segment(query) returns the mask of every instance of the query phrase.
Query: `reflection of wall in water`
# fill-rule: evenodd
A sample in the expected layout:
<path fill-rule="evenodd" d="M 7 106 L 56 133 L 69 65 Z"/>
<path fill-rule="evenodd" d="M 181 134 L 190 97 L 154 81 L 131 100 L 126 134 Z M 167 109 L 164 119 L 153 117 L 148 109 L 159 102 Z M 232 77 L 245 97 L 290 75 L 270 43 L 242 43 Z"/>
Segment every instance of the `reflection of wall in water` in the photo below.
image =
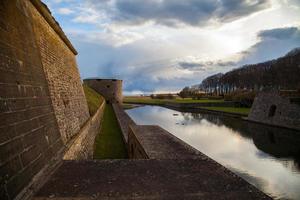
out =
<path fill-rule="evenodd" d="M 300 170 L 300 134 L 296 131 L 290 129 L 273 127 L 255 123 L 253 123 L 242 120 L 229 117 L 207 114 L 200 114 L 193 113 L 191 114 L 196 120 L 200 120 L 204 119 L 219 126 L 224 125 L 244 137 L 253 139 L 253 142 L 257 148 L 266 153 L 279 158 L 290 158 L 294 159 L 296 167 Z"/>
<path fill-rule="evenodd" d="M 287 129 L 281 129 L 273 127 L 264 127 L 263 129 L 260 127 L 253 127 L 253 140 L 256 147 L 261 150 L 276 157 L 281 158 L 293 158 L 295 163 L 295 166 L 299 171 L 300 167 L 300 134 L 295 131 L 294 131 Z"/>

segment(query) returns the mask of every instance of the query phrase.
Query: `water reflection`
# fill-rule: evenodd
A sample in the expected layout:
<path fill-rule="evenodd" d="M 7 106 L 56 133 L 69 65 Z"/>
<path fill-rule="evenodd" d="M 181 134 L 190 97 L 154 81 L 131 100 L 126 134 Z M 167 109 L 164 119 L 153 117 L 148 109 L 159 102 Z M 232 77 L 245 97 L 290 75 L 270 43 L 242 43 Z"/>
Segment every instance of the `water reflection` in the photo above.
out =
<path fill-rule="evenodd" d="M 208 114 L 192 113 L 181 112 L 154 106 L 145 106 L 126 111 L 139 124 L 156 124 L 161 126 L 178 137 L 199 150 L 217 161 L 259 188 L 266 193 L 277 199 L 300 199 L 300 133 L 292 130 L 276 128 L 248 122 L 237 119 Z"/>

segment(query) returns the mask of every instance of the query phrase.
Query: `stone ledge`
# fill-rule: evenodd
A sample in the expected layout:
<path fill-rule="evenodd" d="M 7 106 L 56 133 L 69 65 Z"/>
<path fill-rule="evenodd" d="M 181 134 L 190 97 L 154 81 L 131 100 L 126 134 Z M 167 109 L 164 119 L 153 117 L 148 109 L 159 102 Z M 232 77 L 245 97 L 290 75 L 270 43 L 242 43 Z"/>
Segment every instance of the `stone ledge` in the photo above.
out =
<path fill-rule="evenodd" d="M 148 156 L 143 158 L 158 159 L 193 159 L 205 156 L 197 150 L 165 130 L 158 126 L 148 125 L 131 125 L 128 137 L 128 142 L 129 156 L 132 158 L 141 158 L 134 155 L 139 152 L 143 152 Z"/>
<path fill-rule="evenodd" d="M 51 179 L 43 187 L 36 195 L 34 199 L 38 200 L 55 199 L 152 199 L 245 199 L 272 199 L 242 179 L 231 173 L 225 168 L 208 159 L 192 159 L 186 160 L 182 159 L 176 160 L 151 160 L 113 160 L 91 161 L 65 161 Z"/>

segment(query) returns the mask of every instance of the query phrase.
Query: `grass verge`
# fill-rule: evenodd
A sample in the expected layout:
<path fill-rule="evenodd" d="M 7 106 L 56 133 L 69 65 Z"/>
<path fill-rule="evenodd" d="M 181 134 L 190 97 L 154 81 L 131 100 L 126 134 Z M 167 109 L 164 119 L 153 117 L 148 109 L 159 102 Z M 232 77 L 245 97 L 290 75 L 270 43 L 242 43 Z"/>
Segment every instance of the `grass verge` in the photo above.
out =
<path fill-rule="evenodd" d="M 125 145 L 123 141 L 121 130 L 114 112 L 112 106 L 108 104 L 105 108 L 100 132 L 96 137 L 94 151 L 94 159 L 124 159 L 128 157 Z"/>
<path fill-rule="evenodd" d="M 240 114 L 245 115 L 245 116 L 249 114 L 250 110 L 250 108 L 246 108 L 234 107 L 202 107 L 200 108 L 204 108 L 208 110 L 216 111 L 227 112 L 227 113 Z"/>
<path fill-rule="evenodd" d="M 102 103 L 104 99 L 101 95 L 86 85 L 84 83 L 83 87 L 84 91 L 86 97 L 89 110 L 89 112 L 91 116 L 95 114 L 99 107 Z"/>

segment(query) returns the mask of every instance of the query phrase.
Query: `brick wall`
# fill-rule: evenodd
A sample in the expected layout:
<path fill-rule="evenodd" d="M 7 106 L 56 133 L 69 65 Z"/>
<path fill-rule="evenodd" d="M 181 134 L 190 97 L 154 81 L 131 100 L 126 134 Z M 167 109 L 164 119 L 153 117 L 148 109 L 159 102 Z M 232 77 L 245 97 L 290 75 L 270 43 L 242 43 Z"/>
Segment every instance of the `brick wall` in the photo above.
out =
<path fill-rule="evenodd" d="M 72 47 L 64 35 L 60 34 L 60 29 L 45 7 L 37 0 L 0 0 L 0 199 L 14 199 L 21 190 L 31 182 L 33 177 L 47 164 L 64 149 L 64 144 L 76 133 L 89 117 L 88 109 L 76 64 L 75 56 L 76 52 Z"/>
<path fill-rule="evenodd" d="M 45 72 L 49 87 L 51 100 L 53 105 L 59 128 L 64 144 L 75 135 L 89 118 L 89 113 L 78 70 L 74 53 L 57 34 L 54 29 L 50 26 L 39 12 L 34 8 L 32 4 L 28 3 L 33 17 L 34 30 L 36 34 L 37 41 L 37 45 L 40 50 L 42 64 Z"/>
<path fill-rule="evenodd" d="M 93 89 L 103 96 L 107 102 L 108 103 L 122 103 L 122 97 L 123 99 L 122 92 L 122 80 L 110 79 L 85 79 L 84 82 L 86 84 Z"/>
<path fill-rule="evenodd" d="M 278 91 L 262 91 L 257 95 L 255 99 L 248 117 L 249 120 L 267 124 L 285 127 L 300 130 L 300 105 L 292 102 L 290 98 L 286 97 L 280 95 Z M 274 113 L 270 116 L 270 112 L 272 105 L 274 108 Z"/>
<path fill-rule="evenodd" d="M 8 0 L 1 0 L 0 3 L 0 199 L 12 199 L 51 158 L 63 145 L 60 136 L 51 102 L 49 90 L 42 66 L 34 34 L 29 11 L 24 1 Z"/>
<path fill-rule="evenodd" d="M 78 135 L 67 150 L 65 154 L 63 159 L 66 160 L 85 160 L 89 159 L 89 160 L 93 159 L 94 148 L 94 144 L 96 136 L 96 135 L 100 133 L 101 122 L 103 115 L 105 107 L 105 102 L 103 101 L 97 111 L 88 121 L 80 131 Z"/>

